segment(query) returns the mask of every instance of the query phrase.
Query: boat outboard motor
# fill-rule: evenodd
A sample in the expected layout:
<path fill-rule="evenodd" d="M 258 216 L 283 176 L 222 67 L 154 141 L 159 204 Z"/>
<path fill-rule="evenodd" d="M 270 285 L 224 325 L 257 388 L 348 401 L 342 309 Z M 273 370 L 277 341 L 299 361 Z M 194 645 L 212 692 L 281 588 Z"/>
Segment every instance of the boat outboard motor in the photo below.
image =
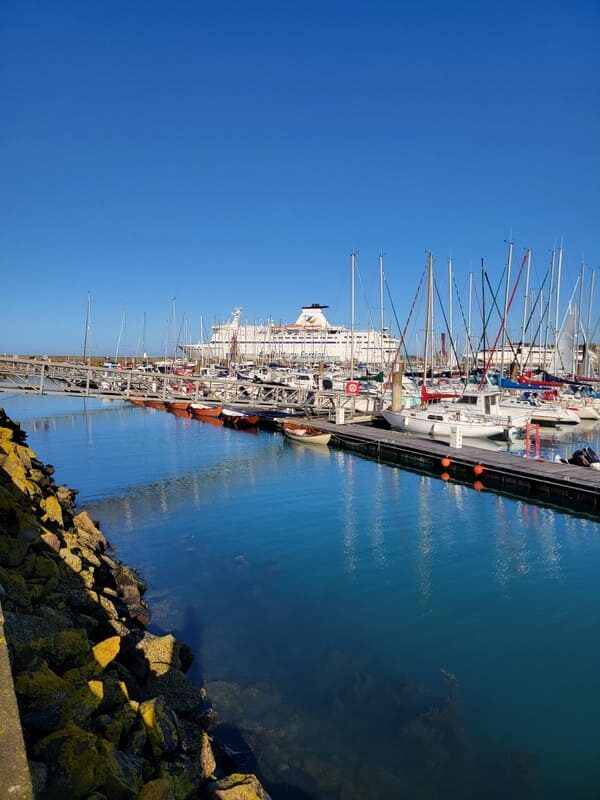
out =
<path fill-rule="evenodd" d="M 589 467 L 596 469 L 600 469 L 600 466 L 593 466 L 600 463 L 600 459 L 593 449 L 589 447 L 585 447 L 578 450 L 576 450 L 568 460 L 568 463 L 575 465 Z"/>

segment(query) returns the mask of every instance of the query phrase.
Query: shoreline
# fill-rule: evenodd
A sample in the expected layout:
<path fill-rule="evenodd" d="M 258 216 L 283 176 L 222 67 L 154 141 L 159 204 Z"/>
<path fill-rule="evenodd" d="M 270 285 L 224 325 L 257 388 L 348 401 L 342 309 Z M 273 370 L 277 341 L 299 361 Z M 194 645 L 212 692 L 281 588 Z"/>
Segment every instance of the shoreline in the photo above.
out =
<path fill-rule="evenodd" d="M 212 730 L 216 715 L 204 688 L 196 686 L 184 675 L 194 660 L 190 649 L 170 634 L 159 636 L 145 630 L 151 616 L 143 596 L 147 586 L 138 573 L 115 558 L 111 547 L 95 521 L 75 507 L 76 490 L 54 484 L 52 466 L 43 464 L 26 444 L 26 434 L 0 410 L 0 593 L 8 650 L 33 789 L 34 797 L 160 800 L 206 798 L 217 800 L 268 800 L 269 796 L 254 773 L 241 773 Z"/>

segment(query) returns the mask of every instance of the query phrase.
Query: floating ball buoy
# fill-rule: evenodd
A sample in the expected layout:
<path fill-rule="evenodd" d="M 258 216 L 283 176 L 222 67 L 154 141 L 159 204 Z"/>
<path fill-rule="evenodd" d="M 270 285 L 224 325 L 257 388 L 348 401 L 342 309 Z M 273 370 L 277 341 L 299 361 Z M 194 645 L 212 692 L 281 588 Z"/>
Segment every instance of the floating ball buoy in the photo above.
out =
<path fill-rule="evenodd" d="M 482 475 L 484 471 L 484 467 L 480 464 L 476 464 L 473 468 L 473 470 L 474 474 L 478 476 Z"/>
<path fill-rule="evenodd" d="M 442 467 L 447 468 L 451 465 L 451 460 L 447 457 L 443 457 L 440 462 L 442 466 Z"/>
<path fill-rule="evenodd" d="M 450 476 L 448 472 L 442 472 L 440 476 L 443 481 L 448 481 L 450 478 Z"/>
<path fill-rule="evenodd" d="M 482 482 L 480 481 L 475 481 L 473 485 L 473 488 L 477 491 L 482 491 L 484 488 L 484 486 Z"/>

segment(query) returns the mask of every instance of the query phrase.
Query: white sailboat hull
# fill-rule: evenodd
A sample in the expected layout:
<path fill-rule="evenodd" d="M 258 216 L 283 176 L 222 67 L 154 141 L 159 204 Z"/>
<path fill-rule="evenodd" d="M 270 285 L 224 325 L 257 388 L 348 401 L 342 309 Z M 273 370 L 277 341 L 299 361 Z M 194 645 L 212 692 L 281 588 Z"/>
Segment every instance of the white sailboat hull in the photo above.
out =
<path fill-rule="evenodd" d="M 506 426 L 474 417 L 470 419 L 459 412 L 453 411 L 448 413 L 440 409 L 407 409 L 399 412 L 389 411 L 383 411 L 382 415 L 391 427 L 413 433 L 434 436 L 450 436 L 453 430 L 457 428 L 461 431 L 463 437 L 470 438 L 486 438 L 506 435 Z"/>

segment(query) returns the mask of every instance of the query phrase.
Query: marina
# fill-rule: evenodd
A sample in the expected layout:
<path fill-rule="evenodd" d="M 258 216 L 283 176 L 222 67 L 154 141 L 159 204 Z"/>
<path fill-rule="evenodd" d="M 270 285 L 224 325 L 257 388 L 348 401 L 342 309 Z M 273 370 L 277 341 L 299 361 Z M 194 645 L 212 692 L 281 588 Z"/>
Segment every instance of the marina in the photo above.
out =
<path fill-rule="evenodd" d="M 462 799 L 475 784 L 481 796 L 561 799 L 567 790 L 591 799 L 597 776 L 584 750 L 595 725 L 594 704 L 588 703 L 600 664 L 593 642 L 598 616 L 593 596 L 598 559 L 597 520 L 491 491 L 473 491 L 472 448 L 464 446 L 459 455 L 466 480 L 440 480 L 438 459 L 449 447 L 431 441 L 431 461 L 399 469 L 391 465 L 401 433 L 373 430 L 371 434 L 388 437 L 391 460 L 366 457 L 365 437 L 348 424 L 349 439 L 340 445 L 305 446 L 260 429 L 254 434 L 118 401 L 50 396 L 5 396 L 4 405 L 29 433 L 30 446 L 56 466 L 57 481 L 79 486 L 79 504 L 102 523 L 119 555 L 148 576 L 152 631 L 171 629 L 204 655 L 193 676 L 202 675 L 220 715 L 243 729 L 246 742 L 253 747 L 268 790 L 284 782 L 283 797 L 302 791 L 315 800 L 331 800 L 333 785 L 352 798 L 397 796 L 406 781 Z M 545 434 L 554 452 L 569 453 L 582 437 L 568 429 L 560 439 L 554 430 Z M 509 457 L 533 469 L 533 461 L 481 448 L 480 459 Z M 365 761 L 348 768 L 347 757 L 359 737 Z M 592 425 L 587 441 L 597 449 L 599 434 Z M 423 443 L 416 445 L 412 458 L 425 459 Z M 358 435 L 359 450 L 346 449 Z"/>

